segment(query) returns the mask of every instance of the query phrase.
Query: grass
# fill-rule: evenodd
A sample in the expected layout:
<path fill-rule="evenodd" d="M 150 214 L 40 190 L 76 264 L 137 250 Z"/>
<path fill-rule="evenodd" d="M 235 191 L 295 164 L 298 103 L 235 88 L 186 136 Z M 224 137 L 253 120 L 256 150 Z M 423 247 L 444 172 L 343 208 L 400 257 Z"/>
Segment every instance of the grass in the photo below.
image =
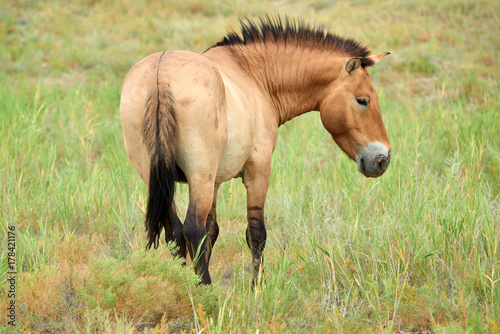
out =
<path fill-rule="evenodd" d="M 8 226 L 16 227 L 16 328 L 8 327 L 5 311 L 0 314 L 0 332 L 93 333 L 236 332 L 393 333 L 429 332 L 442 333 L 500 333 L 500 169 L 498 66 L 499 35 L 496 30 L 500 9 L 497 1 L 419 1 L 395 2 L 263 1 L 247 2 L 232 0 L 212 4 L 196 0 L 144 3 L 128 1 L 10 1 L 0 6 L 0 127 L 0 220 L 1 282 L 7 281 Z M 237 17 L 253 17 L 268 12 L 279 12 L 326 25 L 335 32 L 362 40 L 376 52 L 392 51 L 391 55 L 371 70 L 380 98 L 380 105 L 393 149 L 393 160 L 386 174 L 379 179 L 365 179 L 356 170 L 355 164 L 342 154 L 323 128 L 317 113 L 309 113 L 282 126 L 273 160 L 273 172 L 266 204 L 268 239 L 261 285 L 251 288 L 251 258 L 245 242 L 245 190 L 238 179 L 223 184 L 219 192 L 218 215 L 221 232 L 210 263 L 214 286 L 201 287 L 190 266 L 182 267 L 165 249 L 145 252 L 144 214 L 146 190 L 129 162 L 124 149 L 118 111 L 121 81 L 134 63 L 150 53 L 166 49 L 182 49 L 200 52 L 219 40 L 229 28 L 237 28 Z M 182 209 L 187 209 L 187 188 L 181 185 L 176 199 Z M 2 309 L 10 302 L 7 284 L 0 284 Z"/>

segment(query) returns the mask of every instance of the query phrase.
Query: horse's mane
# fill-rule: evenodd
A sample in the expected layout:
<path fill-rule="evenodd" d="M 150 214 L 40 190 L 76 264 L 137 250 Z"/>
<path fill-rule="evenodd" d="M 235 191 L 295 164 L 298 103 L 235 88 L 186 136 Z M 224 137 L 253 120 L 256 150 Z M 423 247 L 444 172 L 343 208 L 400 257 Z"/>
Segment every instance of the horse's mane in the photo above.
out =
<path fill-rule="evenodd" d="M 284 22 L 281 17 L 277 16 L 272 17 L 268 15 L 259 18 L 258 23 L 247 18 L 243 20 L 239 20 L 241 27 L 241 35 L 233 31 L 228 33 L 221 41 L 209 48 L 222 47 L 248 46 L 258 44 L 265 45 L 292 45 L 298 48 L 303 48 L 334 52 L 348 56 L 362 58 L 362 67 L 374 65 L 370 59 L 364 58 L 370 55 L 371 51 L 365 46 L 351 38 L 344 38 L 328 31 L 324 28 L 320 26 L 314 26 L 285 16 Z"/>

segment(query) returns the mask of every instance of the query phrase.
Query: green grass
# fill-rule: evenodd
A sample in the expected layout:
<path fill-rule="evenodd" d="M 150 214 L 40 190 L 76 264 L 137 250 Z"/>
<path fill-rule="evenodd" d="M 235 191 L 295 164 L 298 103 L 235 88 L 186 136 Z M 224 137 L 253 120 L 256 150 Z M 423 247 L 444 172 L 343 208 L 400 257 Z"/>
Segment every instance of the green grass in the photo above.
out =
<path fill-rule="evenodd" d="M 409 1 L 401 3 L 306 1 L 223 1 L 212 5 L 205 1 L 187 0 L 145 4 L 129 1 L 13 1 L 0 5 L 0 189 L 1 308 L 8 304 L 7 285 L 8 226 L 15 226 L 17 271 L 16 302 L 17 332 L 83 333 L 170 332 L 357 333 L 375 332 L 500 333 L 500 129 L 498 84 L 500 36 L 497 28 L 500 5 L 494 1 Z M 118 111 L 121 82 L 134 63 L 151 53 L 167 49 L 182 49 L 200 52 L 219 40 L 228 29 L 237 28 L 237 18 L 277 12 L 320 23 L 342 35 L 354 37 L 369 45 L 376 52 L 393 51 L 371 71 L 380 99 L 380 106 L 392 146 L 393 160 L 386 174 L 378 179 L 365 179 L 324 130 L 317 113 L 309 113 L 282 126 L 273 160 L 273 172 L 266 204 L 268 237 L 261 285 L 251 288 L 251 257 L 245 242 L 246 212 L 245 190 L 239 179 L 227 182 L 219 189 L 218 214 L 221 233 L 213 252 L 211 271 L 214 283 L 212 287 L 199 287 L 191 266 L 181 267 L 164 246 L 158 251 L 145 252 L 144 214 L 146 190 L 125 154 Z M 180 186 L 176 199 L 182 209 L 187 209 L 187 186 Z M 13 332 L 2 310 L 0 332 Z"/>

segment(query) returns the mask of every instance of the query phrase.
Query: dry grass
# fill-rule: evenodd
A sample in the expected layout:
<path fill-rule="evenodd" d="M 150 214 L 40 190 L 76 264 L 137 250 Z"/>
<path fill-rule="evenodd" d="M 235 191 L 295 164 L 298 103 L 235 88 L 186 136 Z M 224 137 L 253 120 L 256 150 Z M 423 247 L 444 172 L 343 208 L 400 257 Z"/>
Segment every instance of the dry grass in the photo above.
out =
<path fill-rule="evenodd" d="M 26 328 L 39 332 L 51 332 L 81 330 L 87 326 L 89 310 L 98 310 L 104 316 L 109 316 L 109 312 L 136 325 L 137 329 L 155 326 L 163 318 L 173 323 L 173 327 L 177 326 L 174 320 L 181 319 L 185 322 L 193 321 L 192 302 L 202 305 L 209 310 L 213 310 L 217 299 L 216 289 L 203 287 L 194 288 L 198 280 L 190 268 L 181 268 L 178 261 L 172 260 L 167 250 L 156 252 L 139 251 L 124 259 L 117 259 L 103 241 L 102 237 L 93 238 L 71 235 L 55 245 L 53 263 L 19 275 L 19 306 L 18 321 Z"/>

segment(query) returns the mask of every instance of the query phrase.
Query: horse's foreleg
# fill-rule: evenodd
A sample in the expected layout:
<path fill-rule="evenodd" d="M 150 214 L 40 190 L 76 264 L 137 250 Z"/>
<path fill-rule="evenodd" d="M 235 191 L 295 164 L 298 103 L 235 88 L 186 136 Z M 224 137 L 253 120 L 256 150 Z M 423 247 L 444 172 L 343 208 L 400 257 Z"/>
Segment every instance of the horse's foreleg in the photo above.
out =
<path fill-rule="evenodd" d="M 243 181 L 247 190 L 247 214 L 248 226 L 246 232 L 246 240 L 252 254 L 252 261 L 256 277 L 259 273 L 263 257 L 263 251 L 265 247 L 267 235 L 264 220 L 264 204 L 269 182 L 271 168 L 270 161 L 260 165 L 256 163 L 250 163 L 245 166 Z"/>
<path fill-rule="evenodd" d="M 189 204 L 185 222 L 182 227 L 182 231 L 187 244 L 187 248 L 195 266 L 196 273 L 200 275 L 204 284 L 210 284 L 211 280 L 208 268 L 211 251 L 211 244 L 210 237 L 207 233 L 207 219 L 212 207 L 214 188 L 214 182 L 208 179 L 201 181 L 189 180 Z"/>
<path fill-rule="evenodd" d="M 263 252 L 265 247 L 267 236 L 264 220 L 263 207 L 256 205 L 257 206 L 247 207 L 247 213 L 248 225 L 246 231 L 246 240 L 252 254 L 252 261 L 255 277 L 259 274 L 261 264 L 263 257 Z"/>
<path fill-rule="evenodd" d="M 186 246 L 186 242 L 182 232 L 182 224 L 180 220 L 177 215 L 174 203 L 172 203 L 170 214 L 170 226 L 164 222 L 165 238 L 167 244 L 170 242 L 175 242 L 178 248 L 173 254 L 177 256 L 181 257 L 185 259 L 187 254 Z"/>

